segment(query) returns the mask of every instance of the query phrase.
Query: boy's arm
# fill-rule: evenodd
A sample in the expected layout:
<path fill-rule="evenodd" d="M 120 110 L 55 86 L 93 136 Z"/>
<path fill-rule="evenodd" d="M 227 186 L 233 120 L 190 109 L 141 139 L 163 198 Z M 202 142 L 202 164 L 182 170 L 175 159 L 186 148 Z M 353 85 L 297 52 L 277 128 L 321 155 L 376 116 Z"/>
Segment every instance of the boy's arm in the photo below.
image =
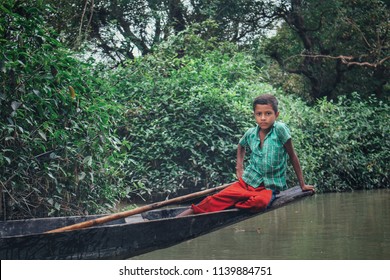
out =
<path fill-rule="evenodd" d="M 291 161 L 298 180 L 302 191 L 313 191 L 314 193 L 314 187 L 310 185 L 305 184 L 303 175 L 299 160 L 294 150 L 291 138 L 284 144 L 284 146 L 289 156 Z"/>
<path fill-rule="evenodd" d="M 238 143 L 237 152 L 236 170 L 236 175 L 238 179 L 242 178 L 243 173 L 244 169 L 244 160 L 246 151 L 244 146 L 242 146 L 239 144 Z"/>

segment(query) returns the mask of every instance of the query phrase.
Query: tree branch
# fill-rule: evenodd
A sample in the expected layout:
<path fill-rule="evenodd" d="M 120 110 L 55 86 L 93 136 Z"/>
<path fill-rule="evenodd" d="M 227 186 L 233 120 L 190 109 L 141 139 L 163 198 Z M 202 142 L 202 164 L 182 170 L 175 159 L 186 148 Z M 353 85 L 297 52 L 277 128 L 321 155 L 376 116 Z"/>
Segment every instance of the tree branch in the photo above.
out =
<path fill-rule="evenodd" d="M 375 68 L 382 65 L 388 60 L 390 59 L 390 57 L 386 57 L 378 61 L 373 63 L 368 62 L 364 62 L 352 61 L 357 58 L 352 56 L 338 55 L 340 56 L 322 55 L 307 55 L 302 54 L 295 56 L 289 58 L 298 57 L 302 57 L 316 59 L 328 59 L 339 60 L 344 64 L 348 66 L 354 65 L 361 66 L 371 67 Z"/>

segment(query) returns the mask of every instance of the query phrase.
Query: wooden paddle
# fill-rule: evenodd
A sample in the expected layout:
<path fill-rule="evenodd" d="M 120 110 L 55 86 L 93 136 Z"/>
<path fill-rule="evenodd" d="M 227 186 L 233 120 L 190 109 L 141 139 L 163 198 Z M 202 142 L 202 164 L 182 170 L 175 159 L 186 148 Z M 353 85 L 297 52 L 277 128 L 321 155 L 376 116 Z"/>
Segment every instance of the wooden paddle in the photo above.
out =
<path fill-rule="evenodd" d="M 111 221 L 127 217 L 133 215 L 142 213 L 148 211 L 166 206 L 170 204 L 176 203 L 180 203 L 188 200 L 204 196 L 217 192 L 231 185 L 232 183 L 227 184 L 212 188 L 201 191 L 178 197 L 158 202 L 143 206 L 130 210 L 106 216 L 91 220 L 59 228 L 45 232 L 46 233 L 55 233 L 85 228 L 105 223 Z"/>

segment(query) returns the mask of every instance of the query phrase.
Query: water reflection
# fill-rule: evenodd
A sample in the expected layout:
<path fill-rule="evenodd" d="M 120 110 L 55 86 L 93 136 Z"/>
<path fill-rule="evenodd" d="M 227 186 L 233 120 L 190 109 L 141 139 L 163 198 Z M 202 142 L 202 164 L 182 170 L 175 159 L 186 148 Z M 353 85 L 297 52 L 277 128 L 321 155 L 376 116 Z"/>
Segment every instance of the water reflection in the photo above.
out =
<path fill-rule="evenodd" d="M 316 195 L 284 207 L 214 232 L 163 250 L 159 250 L 133 258 L 138 259 L 242 259 L 318 259 L 390 259 L 390 189 L 369 191 L 361 191 L 349 193 L 336 193 Z"/>

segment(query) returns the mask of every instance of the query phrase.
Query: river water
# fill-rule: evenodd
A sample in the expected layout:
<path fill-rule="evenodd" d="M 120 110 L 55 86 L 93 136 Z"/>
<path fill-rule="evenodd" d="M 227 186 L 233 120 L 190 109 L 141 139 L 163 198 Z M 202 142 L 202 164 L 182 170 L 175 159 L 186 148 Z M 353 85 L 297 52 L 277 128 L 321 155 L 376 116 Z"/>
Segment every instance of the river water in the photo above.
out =
<path fill-rule="evenodd" d="M 139 260 L 205 260 L 209 259 L 226 260 L 288 260 L 292 259 L 301 260 L 362 260 L 366 259 L 375 260 L 390 260 L 390 189 L 379 189 L 381 190 L 357 191 L 346 193 L 335 193 L 317 194 L 273 211 L 259 215 L 255 217 L 208 234 L 165 249 L 159 250 L 132 258 Z"/>

